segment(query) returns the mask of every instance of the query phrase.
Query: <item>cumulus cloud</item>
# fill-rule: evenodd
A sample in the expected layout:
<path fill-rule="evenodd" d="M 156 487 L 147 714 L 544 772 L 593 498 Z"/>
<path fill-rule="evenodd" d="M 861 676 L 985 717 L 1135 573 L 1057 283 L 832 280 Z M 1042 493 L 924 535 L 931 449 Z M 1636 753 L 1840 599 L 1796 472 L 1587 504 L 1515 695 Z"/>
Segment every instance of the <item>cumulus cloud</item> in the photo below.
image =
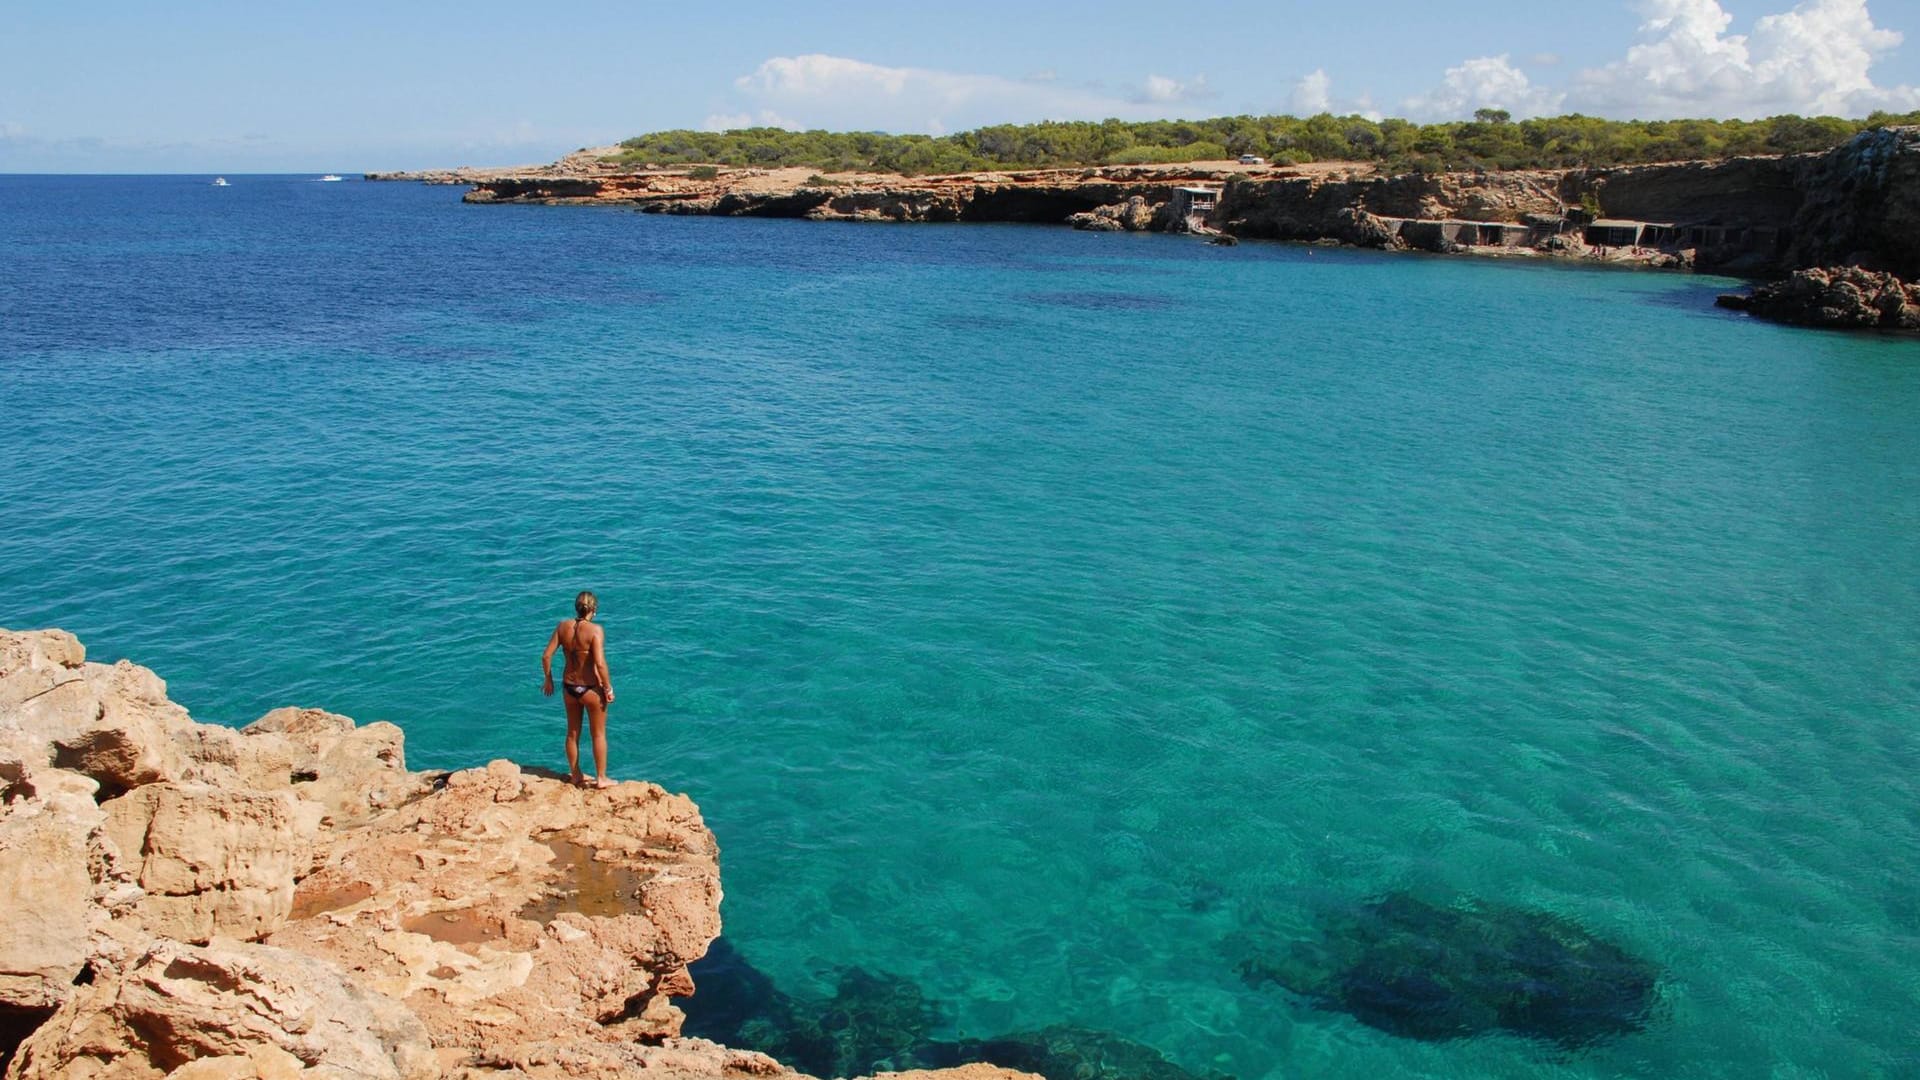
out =
<path fill-rule="evenodd" d="M 1441 120 L 1462 118 L 1481 108 L 1504 109 L 1517 118 L 1551 114 L 1559 110 L 1566 95 L 1548 88 L 1534 85 L 1526 73 L 1512 63 L 1507 54 L 1475 58 L 1446 70 L 1439 86 L 1426 93 L 1407 99 L 1403 106 L 1410 117 L 1423 120 Z"/>
<path fill-rule="evenodd" d="M 856 59 L 822 54 L 770 58 L 733 83 L 739 100 L 727 103 L 707 118 L 709 128 L 747 117 L 759 122 L 765 115 L 781 118 L 777 126 L 905 132 L 940 132 L 998 123 L 1104 118 L 1143 119 L 1172 117 L 1193 111 L 1188 104 L 1214 95 L 1203 75 L 1184 80 L 1152 74 L 1133 92 L 1122 96 L 1093 87 L 1070 85 L 1053 78 L 1023 78 L 882 65 Z"/>
<path fill-rule="evenodd" d="M 1579 72 L 1557 88 L 1538 84 L 1506 55 L 1474 58 L 1446 71 L 1439 86 L 1402 103 L 1409 117 L 1425 120 L 1460 119 L 1480 108 L 1501 108 L 1523 117 L 1568 110 L 1619 118 L 1734 117 L 1753 118 L 1786 113 L 1862 116 L 1876 109 L 1902 111 L 1920 108 L 1920 89 L 1910 86 L 1876 86 L 1869 71 L 1878 59 L 1901 44 L 1901 34 L 1875 25 L 1866 0 L 1802 0 L 1790 10 L 1757 18 L 1747 34 L 1730 33 L 1734 20 L 1718 0 L 1641 0 L 1633 6 L 1642 15 L 1637 40 L 1619 60 Z M 1533 68 L 1555 66 L 1560 57 L 1546 52 L 1527 59 Z"/>
<path fill-rule="evenodd" d="M 1877 58 L 1901 43 L 1900 33 L 1875 26 L 1865 0 L 1805 0 L 1787 12 L 1757 18 L 1749 34 L 1728 34 L 1733 20 L 1717 0 L 1643 0 L 1640 39 L 1621 60 L 1579 74 L 1569 99 L 1582 110 L 1655 119 L 1707 115 L 1751 118 L 1781 113 L 1862 115 L 1877 108 L 1920 109 L 1920 90 L 1910 86 L 1876 87 L 1869 72 Z"/>
<path fill-rule="evenodd" d="M 1131 99 L 1135 104 L 1167 104 L 1203 100 L 1216 96 L 1208 86 L 1205 76 L 1197 76 L 1190 80 L 1183 81 L 1157 74 L 1151 74 Z"/>
<path fill-rule="evenodd" d="M 1295 116 L 1309 116 L 1331 111 L 1331 80 L 1325 69 L 1318 69 L 1303 77 L 1295 84 L 1289 99 L 1289 111 Z"/>
<path fill-rule="evenodd" d="M 782 128 L 801 131 L 801 125 L 771 110 L 762 110 L 757 113 L 749 112 L 717 113 L 706 116 L 703 126 L 704 130 L 717 132 L 757 127 Z"/>

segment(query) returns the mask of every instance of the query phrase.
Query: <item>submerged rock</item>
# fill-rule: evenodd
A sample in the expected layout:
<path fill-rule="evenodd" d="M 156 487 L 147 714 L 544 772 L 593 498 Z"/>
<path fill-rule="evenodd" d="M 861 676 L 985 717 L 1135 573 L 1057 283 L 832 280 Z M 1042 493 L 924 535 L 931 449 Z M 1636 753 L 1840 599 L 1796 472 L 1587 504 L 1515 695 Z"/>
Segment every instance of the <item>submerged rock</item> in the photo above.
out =
<path fill-rule="evenodd" d="M 823 1001 L 799 998 L 786 994 L 723 938 L 692 971 L 699 990 L 687 1004 L 686 1034 L 763 1052 L 818 1076 L 848 1076 L 867 1071 L 979 1068 L 985 1065 L 1037 1074 L 1050 1080 L 1199 1080 L 1152 1048 L 1107 1032 L 1062 1025 L 982 1039 L 940 1040 L 932 1033 L 946 1022 L 945 1009 L 926 998 L 918 986 L 899 976 L 871 974 L 856 968 L 843 971 L 833 998 Z"/>
<path fill-rule="evenodd" d="M 1316 941 L 1289 940 L 1256 930 L 1242 932 L 1230 944 L 1242 954 L 1237 970 L 1251 985 L 1276 984 L 1323 1008 L 1345 1012 L 1363 1023 L 1398 1036 L 1431 1042 L 1501 1032 L 1549 1041 L 1570 1049 L 1644 1029 L 1654 1004 L 1658 967 L 1558 916 L 1530 910 L 1465 902 L 1440 907 L 1404 893 L 1393 893 L 1324 919 Z"/>
<path fill-rule="evenodd" d="M 685 1034 L 763 1052 L 805 1072 L 828 1077 L 851 1076 L 870 1071 L 921 1068 L 933 1063 L 921 1053 L 945 1017 L 914 983 L 903 978 L 851 968 L 842 972 L 833 998 L 825 1001 L 796 999 L 780 989 L 723 938 L 716 941 L 692 973 L 697 990 L 686 1006 Z"/>
<path fill-rule="evenodd" d="M 1056 1025 L 1034 1032 L 1015 1033 L 992 1038 L 934 1044 L 923 1051 L 931 1064 L 944 1066 L 964 1062 L 984 1062 L 1041 1075 L 1049 1080 L 1200 1080 L 1196 1075 L 1173 1063 L 1153 1048 L 1106 1032 L 1064 1025 Z M 1227 1080 L 1215 1073 L 1212 1080 Z"/>

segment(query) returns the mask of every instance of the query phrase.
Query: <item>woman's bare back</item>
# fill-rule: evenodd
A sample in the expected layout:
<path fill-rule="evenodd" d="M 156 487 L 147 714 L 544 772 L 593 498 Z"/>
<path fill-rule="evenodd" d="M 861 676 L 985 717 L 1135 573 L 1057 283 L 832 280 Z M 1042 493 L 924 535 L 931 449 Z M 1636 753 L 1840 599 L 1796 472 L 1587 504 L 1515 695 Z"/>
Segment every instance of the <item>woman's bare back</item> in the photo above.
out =
<path fill-rule="evenodd" d="M 601 652 L 604 642 L 604 630 L 593 622 L 583 619 L 562 620 L 555 632 L 565 656 L 563 682 L 567 684 L 600 688 L 602 683 L 599 674 Z"/>

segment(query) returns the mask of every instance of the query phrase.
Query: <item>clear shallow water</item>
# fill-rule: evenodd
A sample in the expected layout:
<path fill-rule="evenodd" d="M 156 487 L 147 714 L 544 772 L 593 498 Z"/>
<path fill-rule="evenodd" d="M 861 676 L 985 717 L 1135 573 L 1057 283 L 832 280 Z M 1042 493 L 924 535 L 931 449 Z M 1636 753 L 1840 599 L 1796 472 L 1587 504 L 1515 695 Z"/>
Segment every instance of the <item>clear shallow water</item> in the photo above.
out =
<path fill-rule="evenodd" d="M 199 719 L 238 723 L 293 702 L 402 723 L 415 767 L 460 767 L 498 756 L 559 765 L 560 706 L 538 695 L 537 652 L 578 587 L 600 592 L 617 687 L 613 769 L 696 797 L 723 846 L 728 938 L 790 992 L 825 995 L 845 964 L 907 976 L 954 1010 L 950 1033 L 983 1036 L 1066 1021 L 1145 1041 L 1184 1065 L 1244 1076 L 1866 1076 L 1920 1071 L 1912 1020 L 1920 992 L 1920 342 L 1789 331 L 1712 311 L 1713 279 L 987 226 L 883 228 L 459 205 L 457 189 L 292 179 L 0 178 L 0 625 L 69 627 L 103 660 L 126 655 L 159 671 Z M 1424 1044 L 1241 981 L 1224 941 L 1249 920 L 1309 928 L 1313 910 L 1401 889 L 1556 912 L 1662 966 L 1659 1010 L 1648 1030 L 1574 1053 L 1506 1036 Z"/>

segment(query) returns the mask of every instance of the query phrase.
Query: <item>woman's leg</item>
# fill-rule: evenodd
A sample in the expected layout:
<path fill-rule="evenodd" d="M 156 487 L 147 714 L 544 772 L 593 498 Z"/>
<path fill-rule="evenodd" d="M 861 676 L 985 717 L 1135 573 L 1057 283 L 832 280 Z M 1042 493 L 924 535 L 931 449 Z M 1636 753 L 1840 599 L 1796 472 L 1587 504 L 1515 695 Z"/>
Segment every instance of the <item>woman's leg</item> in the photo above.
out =
<path fill-rule="evenodd" d="M 571 783 L 581 784 L 585 779 L 579 765 L 579 739 L 582 721 L 582 705 L 579 699 L 569 692 L 563 691 L 567 722 L 567 729 L 565 745 Z"/>
<path fill-rule="evenodd" d="M 601 692 L 596 690 L 584 696 L 591 732 L 593 756 L 596 769 L 595 786 L 599 788 L 612 787 L 614 782 L 607 777 L 606 709 Z"/>

